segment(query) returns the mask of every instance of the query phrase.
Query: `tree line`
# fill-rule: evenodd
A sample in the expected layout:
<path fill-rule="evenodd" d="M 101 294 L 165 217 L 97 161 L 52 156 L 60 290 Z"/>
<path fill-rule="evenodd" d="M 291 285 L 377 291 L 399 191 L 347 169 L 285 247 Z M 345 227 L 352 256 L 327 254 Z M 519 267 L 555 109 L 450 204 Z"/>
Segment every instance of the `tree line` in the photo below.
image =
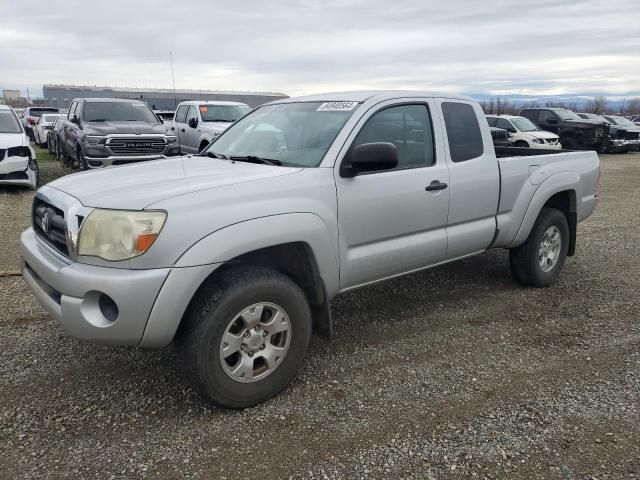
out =
<path fill-rule="evenodd" d="M 525 102 L 514 102 L 499 96 L 498 97 L 482 100 L 479 102 L 485 114 L 517 114 L 520 110 L 528 108 L 565 108 L 574 111 L 601 114 L 605 113 L 616 114 L 627 116 L 634 115 L 640 115 L 640 98 L 635 98 L 623 101 L 622 105 L 614 108 L 609 108 L 609 103 L 606 97 L 602 96 L 587 100 L 579 109 L 577 102 L 548 101 L 541 103 L 535 101 Z"/>

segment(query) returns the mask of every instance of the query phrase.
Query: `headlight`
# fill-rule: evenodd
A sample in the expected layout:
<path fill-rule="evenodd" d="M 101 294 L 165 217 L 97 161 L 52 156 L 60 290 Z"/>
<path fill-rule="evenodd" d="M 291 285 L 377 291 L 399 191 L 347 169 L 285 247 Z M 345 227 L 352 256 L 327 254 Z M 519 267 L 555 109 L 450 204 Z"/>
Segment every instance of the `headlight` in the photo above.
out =
<path fill-rule="evenodd" d="M 78 255 L 95 256 L 110 261 L 117 261 L 129 259 L 142 254 L 148 250 L 154 242 L 161 230 L 165 222 L 167 214 L 163 211 L 134 211 L 95 209 L 89 215 L 82 224 L 79 236 Z"/>
<path fill-rule="evenodd" d="M 540 144 L 543 143 L 540 139 L 534 138 L 532 139 L 532 143 Z"/>
<path fill-rule="evenodd" d="M 25 146 L 20 146 L 18 147 L 11 147 L 8 149 L 7 156 L 10 157 L 16 156 L 21 157 L 30 157 L 31 153 L 29 148 Z"/>
<path fill-rule="evenodd" d="M 88 136 L 87 135 L 86 140 L 87 145 L 97 145 L 101 143 L 105 143 L 106 139 L 104 137 L 98 136 Z"/>

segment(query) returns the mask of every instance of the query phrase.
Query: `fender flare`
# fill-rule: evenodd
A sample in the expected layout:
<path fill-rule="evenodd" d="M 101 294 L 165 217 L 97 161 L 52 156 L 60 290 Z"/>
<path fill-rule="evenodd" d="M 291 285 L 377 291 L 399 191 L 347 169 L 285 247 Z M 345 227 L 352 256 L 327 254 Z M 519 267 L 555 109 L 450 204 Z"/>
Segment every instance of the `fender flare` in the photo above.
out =
<path fill-rule="evenodd" d="M 580 175 L 575 172 L 561 172 L 551 176 L 541 183 L 535 192 L 528 206 L 515 239 L 506 248 L 513 248 L 522 245 L 527 239 L 542 209 L 548 200 L 556 194 L 565 191 L 573 191 L 576 199 L 582 198 L 581 191 Z"/>
<path fill-rule="evenodd" d="M 225 263 L 241 255 L 261 249 L 286 243 L 303 242 L 309 246 L 313 254 L 329 299 L 334 297 L 339 289 L 339 261 L 337 255 L 337 248 L 325 223 L 320 217 L 312 213 L 289 213 L 251 219 L 227 226 L 211 233 L 198 241 L 185 251 L 173 265 L 178 268 L 200 265 Z"/>

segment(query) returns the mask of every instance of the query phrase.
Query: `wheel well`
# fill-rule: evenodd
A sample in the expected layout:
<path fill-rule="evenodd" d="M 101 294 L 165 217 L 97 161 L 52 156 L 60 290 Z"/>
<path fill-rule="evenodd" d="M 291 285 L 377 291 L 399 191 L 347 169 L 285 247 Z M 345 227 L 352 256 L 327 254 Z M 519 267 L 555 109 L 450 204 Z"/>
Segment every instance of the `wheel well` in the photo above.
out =
<path fill-rule="evenodd" d="M 253 266 L 260 266 L 274 269 L 294 280 L 303 290 L 311 306 L 319 306 L 325 303 L 326 298 L 323 282 L 312 250 L 309 245 L 304 242 L 293 242 L 268 247 L 243 254 L 229 261 L 222 267 L 214 272 L 214 275 L 223 274 L 226 268 L 240 265 Z"/>
<path fill-rule="evenodd" d="M 210 142 L 208 142 L 205 140 L 204 140 L 200 143 L 199 150 L 200 151 L 201 151 L 208 146 Z"/>
<path fill-rule="evenodd" d="M 577 224 L 576 197 L 576 193 L 572 190 L 566 190 L 555 194 L 545 202 L 544 207 L 554 208 L 562 212 L 566 217 L 569 227 L 570 234 L 568 254 L 569 256 L 573 256 L 575 252 Z"/>

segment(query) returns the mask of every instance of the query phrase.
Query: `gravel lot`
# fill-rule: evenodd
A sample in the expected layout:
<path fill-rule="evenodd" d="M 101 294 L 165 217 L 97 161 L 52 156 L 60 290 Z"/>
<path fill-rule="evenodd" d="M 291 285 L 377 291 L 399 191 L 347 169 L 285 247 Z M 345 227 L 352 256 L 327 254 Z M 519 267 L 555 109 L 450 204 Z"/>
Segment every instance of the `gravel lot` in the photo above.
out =
<path fill-rule="evenodd" d="M 519 287 L 509 276 L 506 252 L 496 251 L 338 297 L 334 307 L 338 335 L 332 344 L 316 338 L 300 375 L 282 394 L 263 405 L 242 411 L 224 411 L 207 406 L 186 386 L 175 371 L 171 349 L 149 350 L 95 346 L 70 339 L 38 306 L 19 276 L 0 279 L 0 478 L 416 478 L 619 479 L 640 478 L 640 249 L 640 154 L 602 157 L 601 201 L 595 215 L 579 226 L 577 256 L 569 258 L 556 286 L 540 290 Z M 0 192 L 3 252 L 1 270 L 17 268 L 17 233 L 27 224 L 31 192 Z"/>

